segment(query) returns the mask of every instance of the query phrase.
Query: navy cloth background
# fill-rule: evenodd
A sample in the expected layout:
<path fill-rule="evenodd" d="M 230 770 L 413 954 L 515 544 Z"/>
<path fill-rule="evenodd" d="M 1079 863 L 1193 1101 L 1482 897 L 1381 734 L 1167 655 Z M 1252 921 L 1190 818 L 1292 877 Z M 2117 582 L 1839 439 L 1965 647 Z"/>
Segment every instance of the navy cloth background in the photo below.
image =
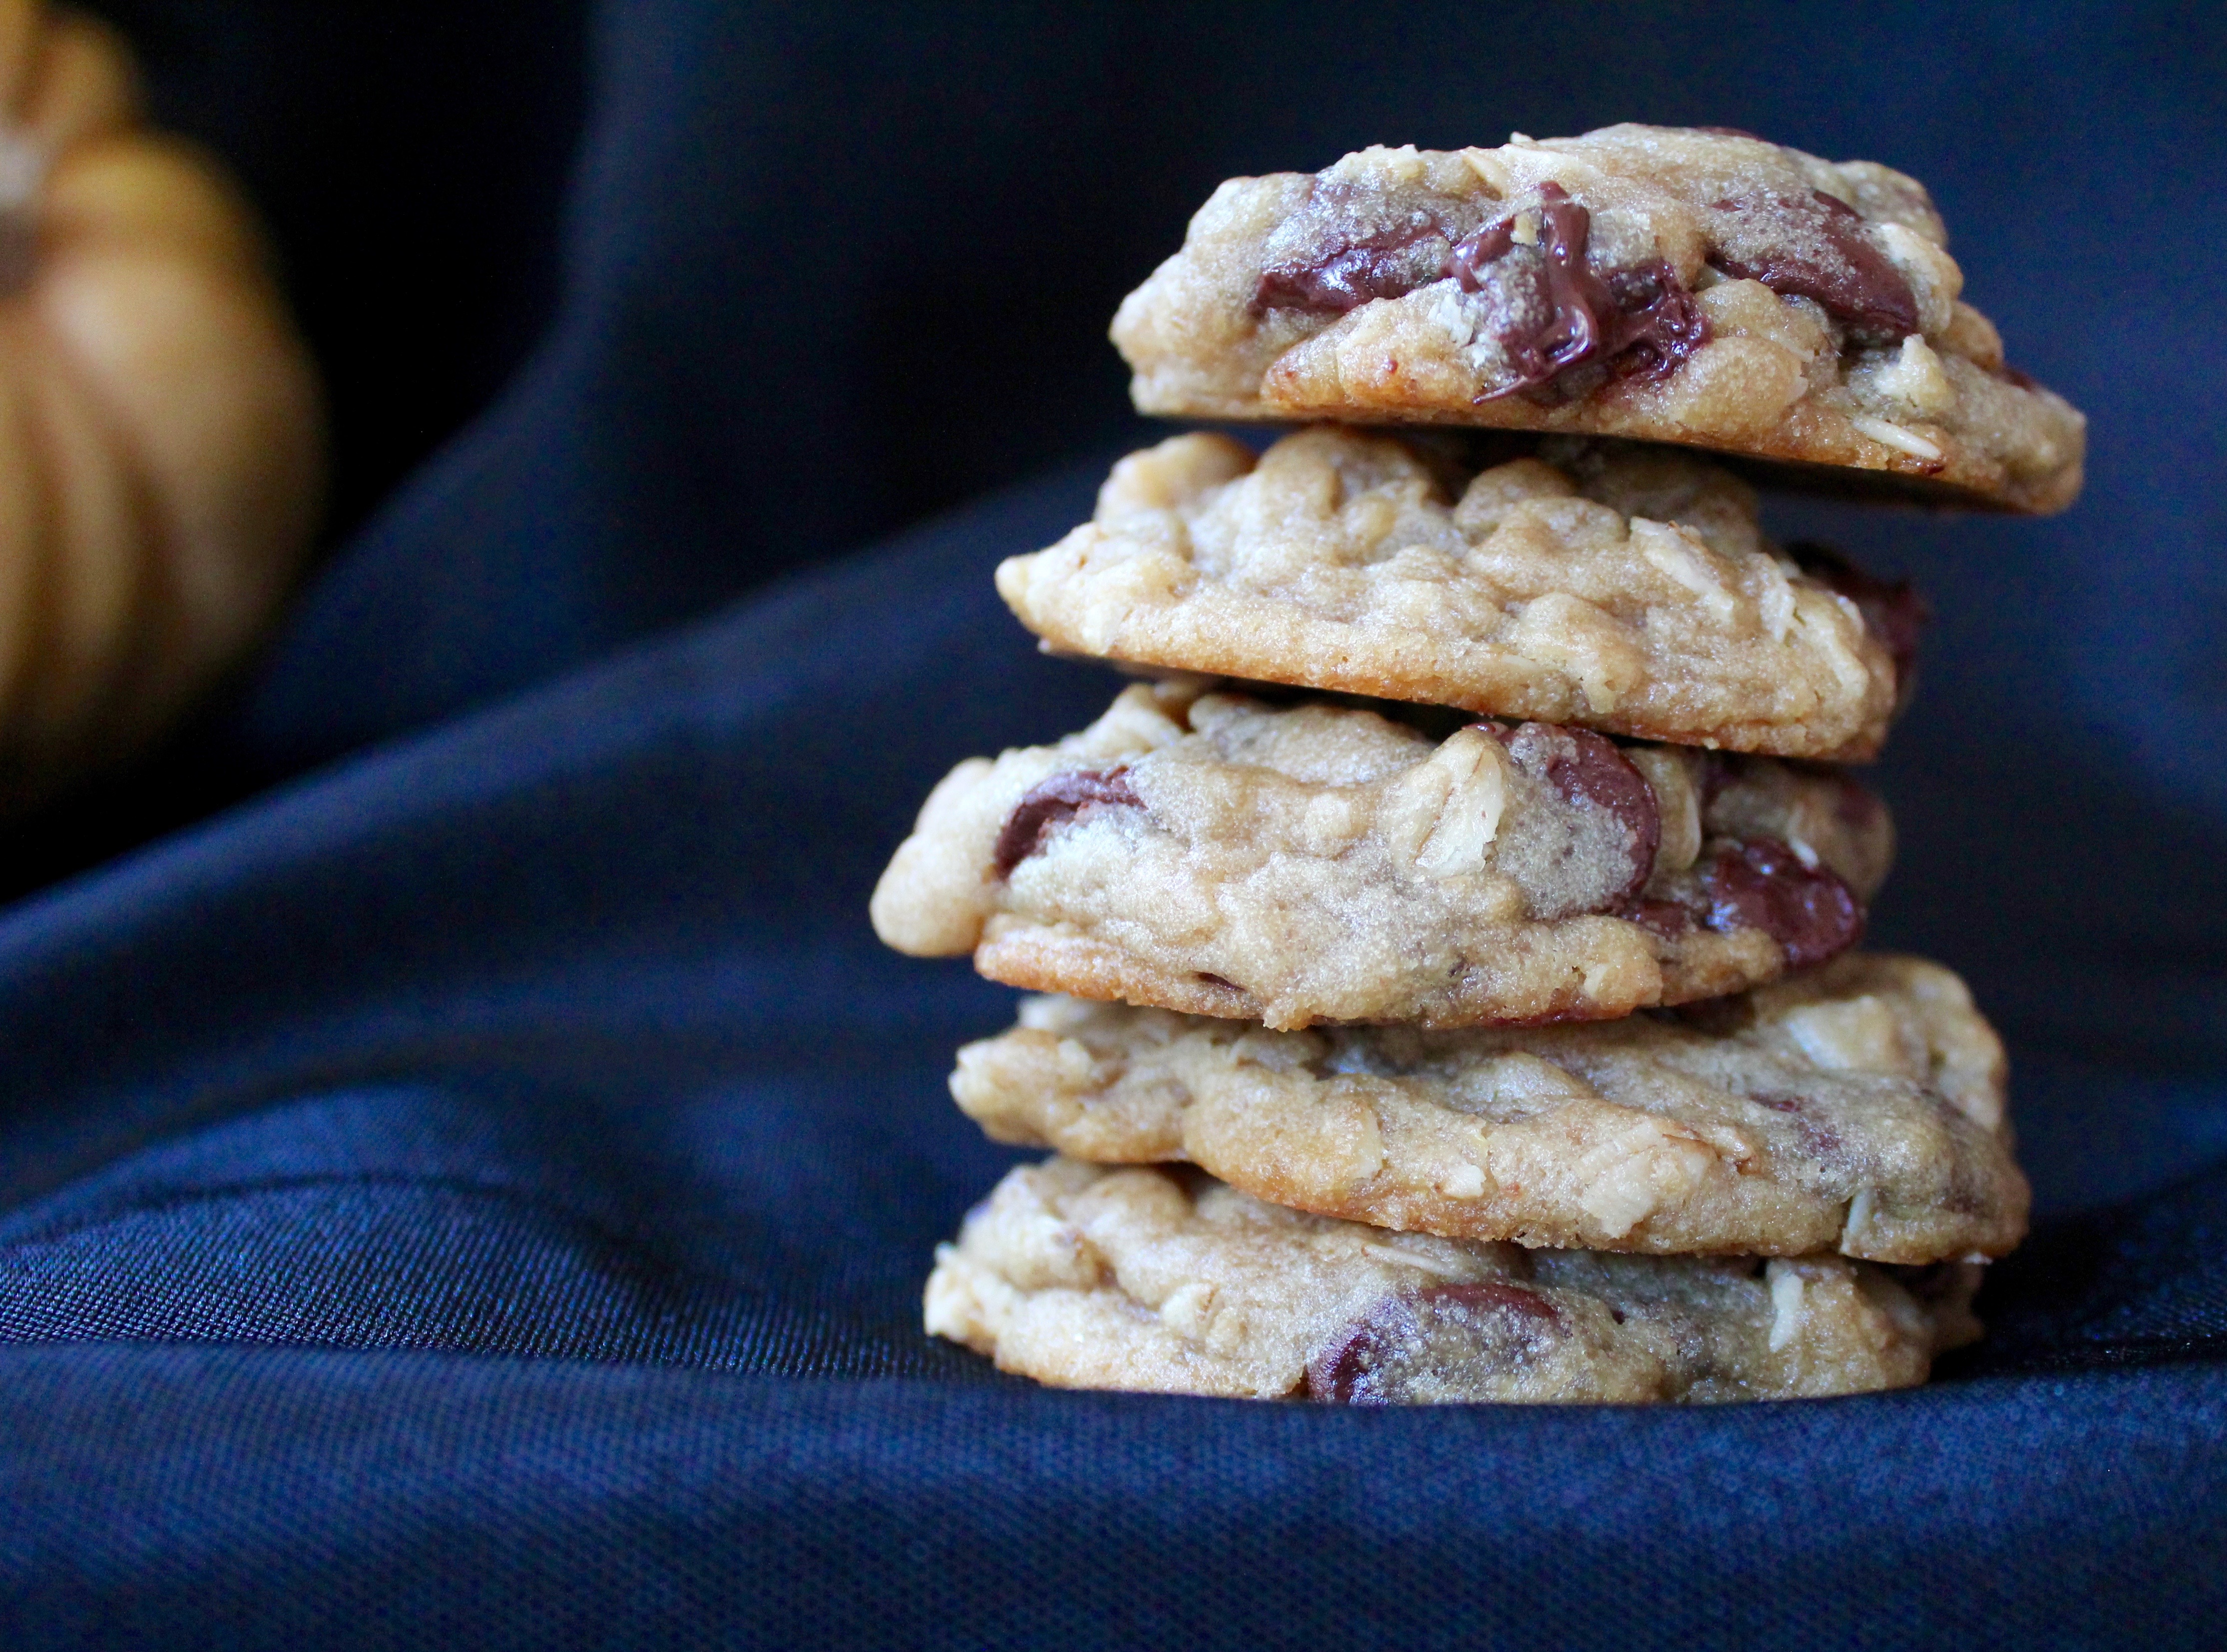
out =
<path fill-rule="evenodd" d="M 10 1647 L 742 1644 L 2216 1644 L 2227 1604 L 2227 952 L 2219 930 L 2227 832 L 2227 526 L 2217 278 L 2227 234 L 2221 27 L 2203 7 L 1451 6 L 886 10 L 641 0 L 598 13 L 464 7 L 455 39 L 342 6 L 317 55 L 284 7 L 219 8 L 236 32 L 195 35 L 191 7 L 107 7 L 148 29 L 157 92 L 265 188 L 340 396 L 344 522 L 405 459 L 433 426 L 523 351 L 507 389 L 335 548 L 274 644 L 169 751 L 11 839 L 22 868 L 73 864 L 218 800 L 227 807 L 16 900 L 0 925 L 0 1640 Z M 1002 1024 L 1010 993 L 878 949 L 864 920 L 871 883 L 931 782 L 960 756 L 1064 732 L 1104 704 L 1108 676 L 1037 657 L 989 589 L 992 565 L 1070 526 L 1133 424 L 1103 323 L 1222 175 L 1323 163 L 1375 139 L 1452 145 L 1628 118 L 1733 124 L 1907 168 L 1936 188 L 1970 285 L 2021 363 L 2091 413 L 2091 483 L 2075 512 L 2040 524 L 1774 500 L 1773 520 L 1918 576 L 1940 609 L 1920 699 L 1881 770 L 1905 844 L 1878 931 L 1960 967 L 2008 1035 L 2040 1224 L 1981 1300 L 1994 1334 L 1918 1393 L 1691 1413 L 1472 1407 L 1386 1413 L 1037 1391 L 918 1332 L 928 1253 L 1005 1164 L 944 1098 L 950 1048 Z M 415 119 L 413 54 L 473 116 L 381 171 L 362 157 Z M 394 283 L 301 228 L 314 220 L 389 247 Z M 362 57 L 353 103 L 293 85 Z M 301 121 L 335 143 L 368 122 L 327 178 Z M 367 190 L 367 231 L 316 185 Z M 552 182 L 586 112 L 561 220 Z M 420 265 L 455 258 L 454 315 Z M 380 303 L 395 292 L 426 310 L 423 336 Z"/>

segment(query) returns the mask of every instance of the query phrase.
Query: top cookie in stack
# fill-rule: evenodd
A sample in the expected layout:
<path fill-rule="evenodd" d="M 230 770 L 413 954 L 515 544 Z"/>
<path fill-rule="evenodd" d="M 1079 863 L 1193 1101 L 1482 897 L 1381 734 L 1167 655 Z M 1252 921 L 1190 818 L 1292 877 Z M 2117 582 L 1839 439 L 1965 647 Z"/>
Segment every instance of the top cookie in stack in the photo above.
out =
<path fill-rule="evenodd" d="M 1227 182 L 1193 220 L 1184 246 L 1123 303 L 1114 327 L 1142 411 L 1182 417 L 1435 423 L 1642 438 L 1873 477 L 1937 496 L 2035 513 L 2063 509 L 2080 489 L 2084 424 L 2077 410 L 2006 364 L 1996 328 L 1967 303 L 1940 218 L 1921 184 L 1874 162 L 1831 163 L 1738 132 L 1624 124 L 1574 137 L 1450 152 L 1371 148 L 1315 175 L 1286 174 Z"/>
<path fill-rule="evenodd" d="M 1935 1352 L 1969 1338 L 1976 1265 L 2019 1242 L 2028 1197 L 2002 1115 L 2000 1049 L 1953 975 L 1919 960 L 1849 957 L 1893 850 L 1886 807 L 1837 764 L 1873 757 L 1908 694 L 1923 603 L 1827 551 L 1767 539 L 1750 480 L 1843 484 L 2001 509 L 2061 509 L 2080 486 L 2081 416 L 2004 363 L 1994 328 L 1969 306 L 1923 188 L 1872 163 L 1829 163 L 1737 133 L 1630 127 L 1453 154 L 1372 149 L 1324 171 L 1225 183 L 1114 326 L 1143 410 L 1210 418 L 1330 418 L 1255 449 L 1216 434 L 1182 435 L 1117 465 L 1088 525 L 997 571 L 1000 594 L 1048 649 L 1119 661 L 1147 674 L 1087 730 L 956 768 L 932 794 L 873 896 L 876 929 L 901 951 L 972 956 L 990 978 L 1086 1000 L 1037 1000 L 1011 1035 L 963 1051 L 954 1094 L 993 1135 L 1068 1156 L 1012 1175 L 938 1258 L 928 1325 L 1047 1382 L 1334 1399 L 1704 1400 L 1843 1392 L 1922 1381 Z"/>

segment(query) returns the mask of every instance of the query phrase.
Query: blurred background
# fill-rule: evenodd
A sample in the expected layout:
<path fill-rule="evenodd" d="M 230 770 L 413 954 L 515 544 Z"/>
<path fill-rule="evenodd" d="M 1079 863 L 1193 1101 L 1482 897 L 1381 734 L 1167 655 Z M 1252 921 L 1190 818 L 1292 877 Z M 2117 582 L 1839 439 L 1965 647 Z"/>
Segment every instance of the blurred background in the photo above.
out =
<path fill-rule="evenodd" d="M 2215 915 L 2227 882 L 2227 533 L 2217 274 L 2227 249 L 2227 35 L 2212 8 L 2160 4 L 1562 4 L 918 6 L 252 0 L 96 0 L 140 50 L 156 117 L 221 152 L 262 206 L 332 399 L 335 470 L 323 549 L 284 628 L 190 728 L 138 764 L 12 828 L 0 848 L 19 895 L 342 753 L 497 699 L 938 513 L 1064 465 L 1083 477 L 1152 433 L 1132 416 L 1105 327 L 1119 298 L 1179 243 L 1186 217 L 1227 175 L 1315 168 L 1371 141 L 1450 147 L 1629 120 L 1738 125 L 1830 157 L 1884 160 L 1934 190 L 1975 303 L 1999 322 L 2013 360 L 2090 415 L 2089 491 L 2071 513 L 2039 523 L 1774 501 L 1773 521 L 1919 579 L 1938 610 L 1920 695 L 1882 772 L 1905 844 L 1877 918 L 1880 938 L 1950 960 L 2013 1036 L 2044 1202 L 2096 1202 L 2227 1151 L 2227 940 Z M 839 845 L 870 870 L 889 843 Z"/>

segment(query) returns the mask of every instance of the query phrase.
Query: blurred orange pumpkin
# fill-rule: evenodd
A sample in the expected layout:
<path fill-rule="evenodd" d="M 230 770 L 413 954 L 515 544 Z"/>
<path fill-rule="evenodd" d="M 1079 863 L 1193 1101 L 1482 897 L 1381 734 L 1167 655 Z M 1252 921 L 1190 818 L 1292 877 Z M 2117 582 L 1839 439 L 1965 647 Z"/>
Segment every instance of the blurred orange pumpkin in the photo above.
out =
<path fill-rule="evenodd" d="M 275 610 L 313 532 L 323 467 L 323 412 L 315 370 L 289 319 L 252 213 L 211 159 L 142 124 L 129 49 L 106 26 L 28 0 L 0 0 L 0 807 L 20 803 L 148 738 L 239 655 Z"/>

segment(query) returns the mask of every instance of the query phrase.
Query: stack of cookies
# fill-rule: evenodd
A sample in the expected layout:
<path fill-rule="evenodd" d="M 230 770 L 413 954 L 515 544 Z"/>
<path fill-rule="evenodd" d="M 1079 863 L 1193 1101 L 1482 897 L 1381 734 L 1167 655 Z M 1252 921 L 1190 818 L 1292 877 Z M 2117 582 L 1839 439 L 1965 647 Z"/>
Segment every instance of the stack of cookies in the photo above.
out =
<path fill-rule="evenodd" d="M 1262 451 L 1216 434 L 1184 434 L 1118 464 L 1088 525 L 998 571 L 999 592 L 1048 648 L 1119 662 L 1140 678 L 1080 734 L 960 765 L 935 790 L 873 897 L 877 931 L 912 954 L 970 954 L 986 976 L 1034 990 L 1012 1030 L 960 1050 L 952 1092 L 991 1137 L 1059 1155 L 1012 1171 L 938 1254 L 927 1326 L 1055 1385 L 1334 1400 L 1710 1400 L 1839 1393 L 1922 1382 L 1937 1352 L 1979 1335 L 1969 1306 L 1983 1265 L 2023 1237 L 2029 1199 L 2006 1125 L 2002 1048 L 1953 973 L 1920 960 L 1854 951 L 1892 853 L 1887 811 L 1844 766 L 1873 757 L 1909 688 L 1920 605 L 1831 552 L 1768 540 L 1747 475 L 2031 512 L 2062 508 L 2080 485 L 2081 416 L 2004 363 L 1994 328 L 1968 305 L 1926 192 L 1876 163 L 1829 163 L 1739 133 L 1632 127 L 1453 154 L 1371 149 L 1326 170 L 1226 183 L 1114 325 L 1143 410 L 1184 418 L 1301 423 Z"/>

